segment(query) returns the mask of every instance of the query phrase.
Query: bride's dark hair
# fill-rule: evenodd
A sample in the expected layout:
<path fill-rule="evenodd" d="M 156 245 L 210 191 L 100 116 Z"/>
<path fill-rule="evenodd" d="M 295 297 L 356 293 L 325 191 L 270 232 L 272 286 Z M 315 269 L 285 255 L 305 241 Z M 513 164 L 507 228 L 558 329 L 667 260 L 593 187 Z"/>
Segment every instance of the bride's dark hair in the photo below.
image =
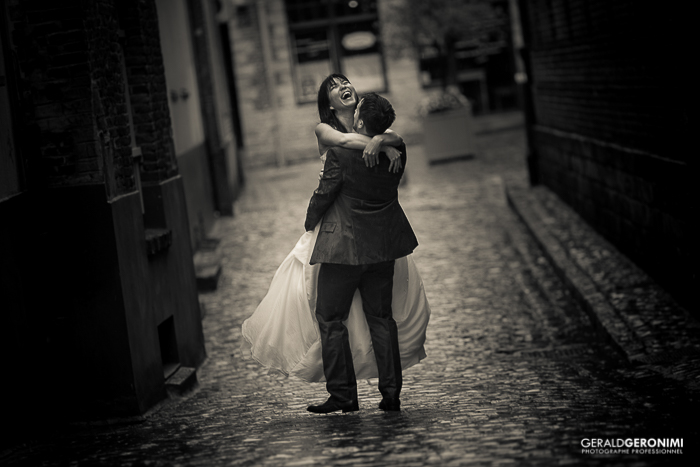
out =
<path fill-rule="evenodd" d="M 317 100 L 319 115 L 321 122 L 327 124 L 333 128 L 341 132 L 346 133 L 348 132 L 342 123 L 340 122 L 335 113 L 330 107 L 330 99 L 329 94 L 331 87 L 336 80 L 350 82 L 344 75 L 337 73 L 333 73 L 326 77 L 321 84 L 319 88 Z"/>

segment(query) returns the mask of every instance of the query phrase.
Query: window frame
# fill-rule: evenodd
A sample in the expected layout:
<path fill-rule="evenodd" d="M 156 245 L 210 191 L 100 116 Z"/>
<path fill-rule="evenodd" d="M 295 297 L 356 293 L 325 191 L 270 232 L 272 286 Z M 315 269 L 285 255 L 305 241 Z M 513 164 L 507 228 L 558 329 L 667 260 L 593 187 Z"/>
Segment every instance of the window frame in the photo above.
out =
<path fill-rule="evenodd" d="M 385 56 L 381 41 L 379 11 L 371 12 L 361 12 L 357 14 L 337 16 L 335 10 L 333 1 L 316 7 L 319 8 L 327 8 L 327 17 L 325 18 L 294 22 L 290 21 L 289 7 L 285 1 L 285 11 L 287 23 L 294 94 L 297 105 L 315 103 L 317 99 L 316 92 L 311 95 L 303 95 L 302 90 L 302 85 L 299 81 L 298 71 L 300 64 L 296 46 L 296 34 L 301 33 L 325 30 L 328 44 L 328 56 L 329 73 L 340 73 L 347 76 L 346 66 L 344 65 L 343 46 L 341 42 L 340 31 L 344 25 L 360 23 L 370 23 L 376 38 L 376 52 L 379 58 L 379 64 L 381 75 L 381 86 L 365 90 L 359 89 L 359 93 L 372 91 L 380 93 L 388 92 L 388 83 Z M 348 76 L 352 82 L 353 76 Z M 319 87 L 317 82 L 316 91 Z"/>

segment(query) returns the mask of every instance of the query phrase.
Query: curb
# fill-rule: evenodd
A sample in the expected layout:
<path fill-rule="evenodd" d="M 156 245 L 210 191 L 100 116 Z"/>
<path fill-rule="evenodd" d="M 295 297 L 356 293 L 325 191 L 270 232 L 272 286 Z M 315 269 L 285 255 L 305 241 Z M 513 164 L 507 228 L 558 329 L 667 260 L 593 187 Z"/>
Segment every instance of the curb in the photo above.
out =
<path fill-rule="evenodd" d="M 195 270 L 197 286 L 199 292 L 211 292 L 217 289 L 220 276 L 222 271 L 220 255 L 218 249 L 219 239 L 207 238 L 193 256 L 193 261 Z"/>
<path fill-rule="evenodd" d="M 647 275 L 598 234 L 567 205 L 558 199 L 556 195 L 543 186 L 529 188 L 505 186 L 506 196 L 509 205 L 531 234 L 558 275 L 583 307 L 601 336 L 620 351 L 630 363 L 642 363 L 657 362 L 677 358 L 679 353 L 684 355 L 700 353 L 700 341 L 697 336 L 700 324 L 675 302 Z M 606 277 L 593 263 L 602 255 L 606 267 L 620 272 Z M 620 291 L 621 300 L 611 300 L 611 290 Z M 618 284 L 614 283 L 614 278 L 633 277 Z M 575 231 L 575 235 L 565 235 Z M 639 307 L 647 309 L 640 312 Z"/>
<path fill-rule="evenodd" d="M 177 371 L 168 378 L 165 383 L 166 391 L 170 398 L 182 397 L 193 390 L 198 384 L 196 369 L 188 367 L 180 367 Z"/>

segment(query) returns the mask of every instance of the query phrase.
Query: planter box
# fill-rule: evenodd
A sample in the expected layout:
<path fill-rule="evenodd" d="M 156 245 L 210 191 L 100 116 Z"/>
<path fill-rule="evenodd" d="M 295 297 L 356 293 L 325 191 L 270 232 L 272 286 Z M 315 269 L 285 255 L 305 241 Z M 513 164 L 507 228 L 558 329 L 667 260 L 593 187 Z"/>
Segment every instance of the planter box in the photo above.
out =
<path fill-rule="evenodd" d="M 460 109 L 430 114 L 424 118 L 424 149 L 429 165 L 474 157 L 474 123 L 470 107 Z"/>

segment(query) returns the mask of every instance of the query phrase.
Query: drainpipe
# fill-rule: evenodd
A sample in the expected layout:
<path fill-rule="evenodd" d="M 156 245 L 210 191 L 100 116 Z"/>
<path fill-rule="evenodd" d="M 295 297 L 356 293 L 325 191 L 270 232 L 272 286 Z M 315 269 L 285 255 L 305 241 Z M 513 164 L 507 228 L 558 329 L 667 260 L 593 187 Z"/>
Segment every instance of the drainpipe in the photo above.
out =
<path fill-rule="evenodd" d="M 527 162 L 530 186 L 534 186 L 540 183 L 539 163 L 534 138 L 534 127 L 537 123 L 534 108 L 534 99 L 532 85 L 533 80 L 530 53 L 531 41 L 528 6 L 527 0 L 510 0 L 511 16 L 513 20 L 514 44 L 516 48 L 516 66 L 521 67 L 516 74 L 516 80 L 523 108 L 527 142 Z"/>

